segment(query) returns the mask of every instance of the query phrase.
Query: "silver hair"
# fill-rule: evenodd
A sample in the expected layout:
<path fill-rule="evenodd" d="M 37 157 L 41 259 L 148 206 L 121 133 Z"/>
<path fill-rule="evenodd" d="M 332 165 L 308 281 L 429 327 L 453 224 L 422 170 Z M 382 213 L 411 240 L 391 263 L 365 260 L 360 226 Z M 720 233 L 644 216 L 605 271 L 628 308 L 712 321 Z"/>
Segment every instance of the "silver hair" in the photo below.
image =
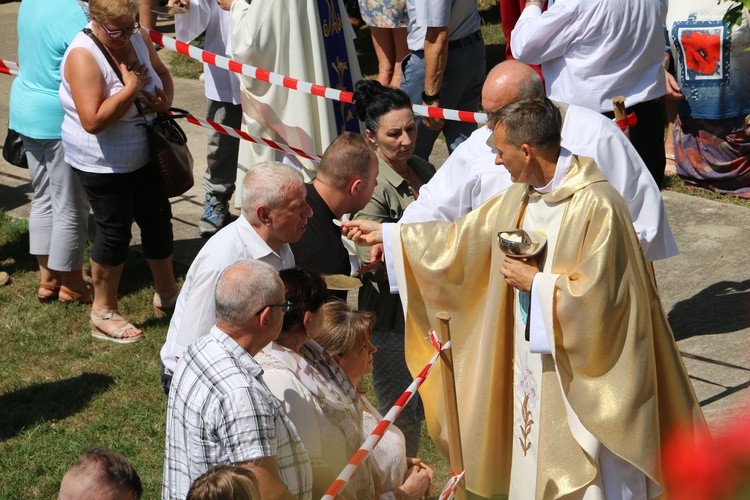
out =
<path fill-rule="evenodd" d="M 216 316 L 217 320 L 233 326 L 240 327 L 247 324 L 257 312 L 283 294 L 283 284 L 277 271 L 269 264 L 254 260 L 243 260 L 229 266 L 221 274 L 216 285 L 215 296 Z"/>
<path fill-rule="evenodd" d="M 303 186 L 304 182 L 302 174 L 295 168 L 280 162 L 269 161 L 259 163 L 250 169 L 245 176 L 242 187 L 242 212 L 252 223 L 255 219 L 256 207 L 264 205 L 272 209 L 277 207 L 283 203 L 289 190 Z"/>
<path fill-rule="evenodd" d="M 534 70 L 528 74 L 528 76 L 521 81 L 517 89 L 517 94 L 516 101 L 527 99 L 532 99 L 543 100 L 545 97 L 545 88 L 539 75 Z"/>

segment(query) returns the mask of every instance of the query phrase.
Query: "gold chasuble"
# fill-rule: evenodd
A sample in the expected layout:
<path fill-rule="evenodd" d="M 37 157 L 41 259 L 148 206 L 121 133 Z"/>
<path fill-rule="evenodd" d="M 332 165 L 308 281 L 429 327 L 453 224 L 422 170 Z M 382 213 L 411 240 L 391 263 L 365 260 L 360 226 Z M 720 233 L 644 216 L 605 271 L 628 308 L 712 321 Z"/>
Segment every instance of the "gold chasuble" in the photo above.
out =
<path fill-rule="evenodd" d="M 567 420 L 564 397 L 586 430 L 614 454 L 636 467 L 654 482 L 662 486 L 660 448 L 668 433 L 678 425 L 706 426 L 658 296 L 647 273 L 646 266 L 625 202 L 604 178 L 592 160 L 574 155 L 562 186 L 542 196 L 524 184 L 517 184 L 457 221 L 400 225 L 400 238 L 393 237 L 394 263 L 406 312 L 406 356 L 411 373 L 417 373 L 435 352 L 425 335 L 434 322 L 435 313 L 446 310 L 451 316 L 452 347 L 467 489 L 482 498 L 508 494 L 513 440 L 513 364 L 514 292 L 499 271 L 504 256 L 497 244 L 497 232 L 519 227 L 530 196 L 541 196 L 547 203 L 566 203 L 554 254 L 550 272 L 561 275 L 555 285 L 553 312 L 555 356 L 531 353 L 542 358 L 542 379 L 536 488 L 536 498 L 557 498 L 576 492 L 595 481 L 598 460 L 588 455 L 574 438 Z M 447 455 L 447 432 L 440 374 L 432 373 L 421 389 L 430 435 Z"/>

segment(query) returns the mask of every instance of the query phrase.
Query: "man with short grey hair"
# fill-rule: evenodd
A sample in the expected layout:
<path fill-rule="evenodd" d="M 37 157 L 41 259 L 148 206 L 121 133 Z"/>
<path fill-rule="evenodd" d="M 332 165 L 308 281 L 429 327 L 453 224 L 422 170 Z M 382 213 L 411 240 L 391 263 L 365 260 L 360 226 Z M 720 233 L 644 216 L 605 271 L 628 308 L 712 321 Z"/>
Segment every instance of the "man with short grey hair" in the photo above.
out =
<path fill-rule="evenodd" d="M 284 299 L 284 287 L 276 269 L 258 260 L 243 260 L 227 267 L 218 278 L 215 294 L 216 325 L 208 333 L 189 346 L 175 373 L 168 406 L 162 493 L 162 499 L 184 499 L 192 482 L 214 465 L 229 463 L 252 470 L 257 477 L 261 498 L 289 498 L 310 499 L 312 490 L 312 471 L 307 453 L 294 426 L 286 415 L 281 403 L 273 396 L 262 378 L 263 370 L 253 358 L 262 348 L 277 338 L 283 324 L 284 312 L 290 306 Z"/>
<path fill-rule="evenodd" d="M 249 171 L 243 180 L 242 216 L 222 229 L 205 244 L 191 265 L 178 298 L 165 343 L 160 352 L 163 366 L 162 382 L 166 393 L 179 358 L 187 347 L 199 337 L 208 333 L 215 320 L 215 307 L 212 297 L 220 273 L 231 264 L 243 259 L 254 259 L 268 263 L 278 270 L 293 267 L 296 263 L 288 243 L 299 241 L 313 212 L 305 199 L 306 193 L 302 175 L 294 168 L 278 162 L 266 162 L 258 164 Z"/>

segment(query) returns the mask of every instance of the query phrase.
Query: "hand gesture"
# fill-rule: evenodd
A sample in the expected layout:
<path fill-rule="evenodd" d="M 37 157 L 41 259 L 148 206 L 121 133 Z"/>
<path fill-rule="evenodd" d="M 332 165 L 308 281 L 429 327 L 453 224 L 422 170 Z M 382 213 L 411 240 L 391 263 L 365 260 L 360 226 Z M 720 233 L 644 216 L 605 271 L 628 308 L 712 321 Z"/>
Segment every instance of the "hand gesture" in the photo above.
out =
<path fill-rule="evenodd" d="M 417 458 L 407 458 L 407 463 L 409 467 L 406 473 L 403 484 L 398 489 L 411 499 L 419 499 L 427 496 L 433 481 L 434 475 L 433 470 Z"/>
<path fill-rule="evenodd" d="M 683 97 L 683 95 L 676 79 L 671 73 L 665 71 L 666 83 L 666 93 L 667 97 L 680 101 Z"/>
<path fill-rule="evenodd" d="M 153 94 L 147 91 L 143 90 L 141 96 L 140 101 L 145 110 L 149 112 L 166 112 L 171 106 L 171 102 L 165 92 L 160 87 L 155 87 Z"/>
<path fill-rule="evenodd" d="M 422 116 L 421 119 L 424 125 L 429 128 L 433 130 L 440 131 L 444 127 L 445 120 L 438 118 L 432 118 L 428 116 Z M 423 103 L 424 106 L 431 107 L 439 107 L 438 101 L 435 101 L 429 104 Z"/>
<path fill-rule="evenodd" d="M 136 95 L 140 94 L 143 90 L 151 81 L 151 77 L 148 71 L 148 67 L 138 62 L 130 66 L 120 63 L 120 69 L 124 86 L 135 85 L 136 87 Z"/>
<path fill-rule="evenodd" d="M 382 224 L 377 222 L 358 219 L 341 223 L 342 234 L 358 245 L 371 246 L 382 242 Z"/>
<path fill-rule="evenodd" d="M 535 257 L 524 259 L 510 257 L 506 255 L 500 270 L 501 273 L 509 284 L 520 291 L 530 292 L 534 276 L 539 272 L 538 263 Z"/>

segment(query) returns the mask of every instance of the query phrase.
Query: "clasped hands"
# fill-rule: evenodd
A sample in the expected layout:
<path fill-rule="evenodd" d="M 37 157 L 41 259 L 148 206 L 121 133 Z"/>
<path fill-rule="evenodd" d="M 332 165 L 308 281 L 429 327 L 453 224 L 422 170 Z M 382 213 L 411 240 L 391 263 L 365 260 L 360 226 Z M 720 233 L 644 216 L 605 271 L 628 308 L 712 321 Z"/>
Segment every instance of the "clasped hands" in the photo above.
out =
<path fill-rule="evenodd" d="M 147 65 L 138 62 L 129 66 L 121 64 L 120 68 L 124 85 L 133 84 L 136 86 L 136 93 L 138 101 L 143 108 L 145 112 L 165 112 L 171 108 L 171 101 L 164 91 L 158 87 L 154 88 L 153 93 L 144 89 L 151 83 L 152 79 L 149 73 L 149 69 Z"/>

